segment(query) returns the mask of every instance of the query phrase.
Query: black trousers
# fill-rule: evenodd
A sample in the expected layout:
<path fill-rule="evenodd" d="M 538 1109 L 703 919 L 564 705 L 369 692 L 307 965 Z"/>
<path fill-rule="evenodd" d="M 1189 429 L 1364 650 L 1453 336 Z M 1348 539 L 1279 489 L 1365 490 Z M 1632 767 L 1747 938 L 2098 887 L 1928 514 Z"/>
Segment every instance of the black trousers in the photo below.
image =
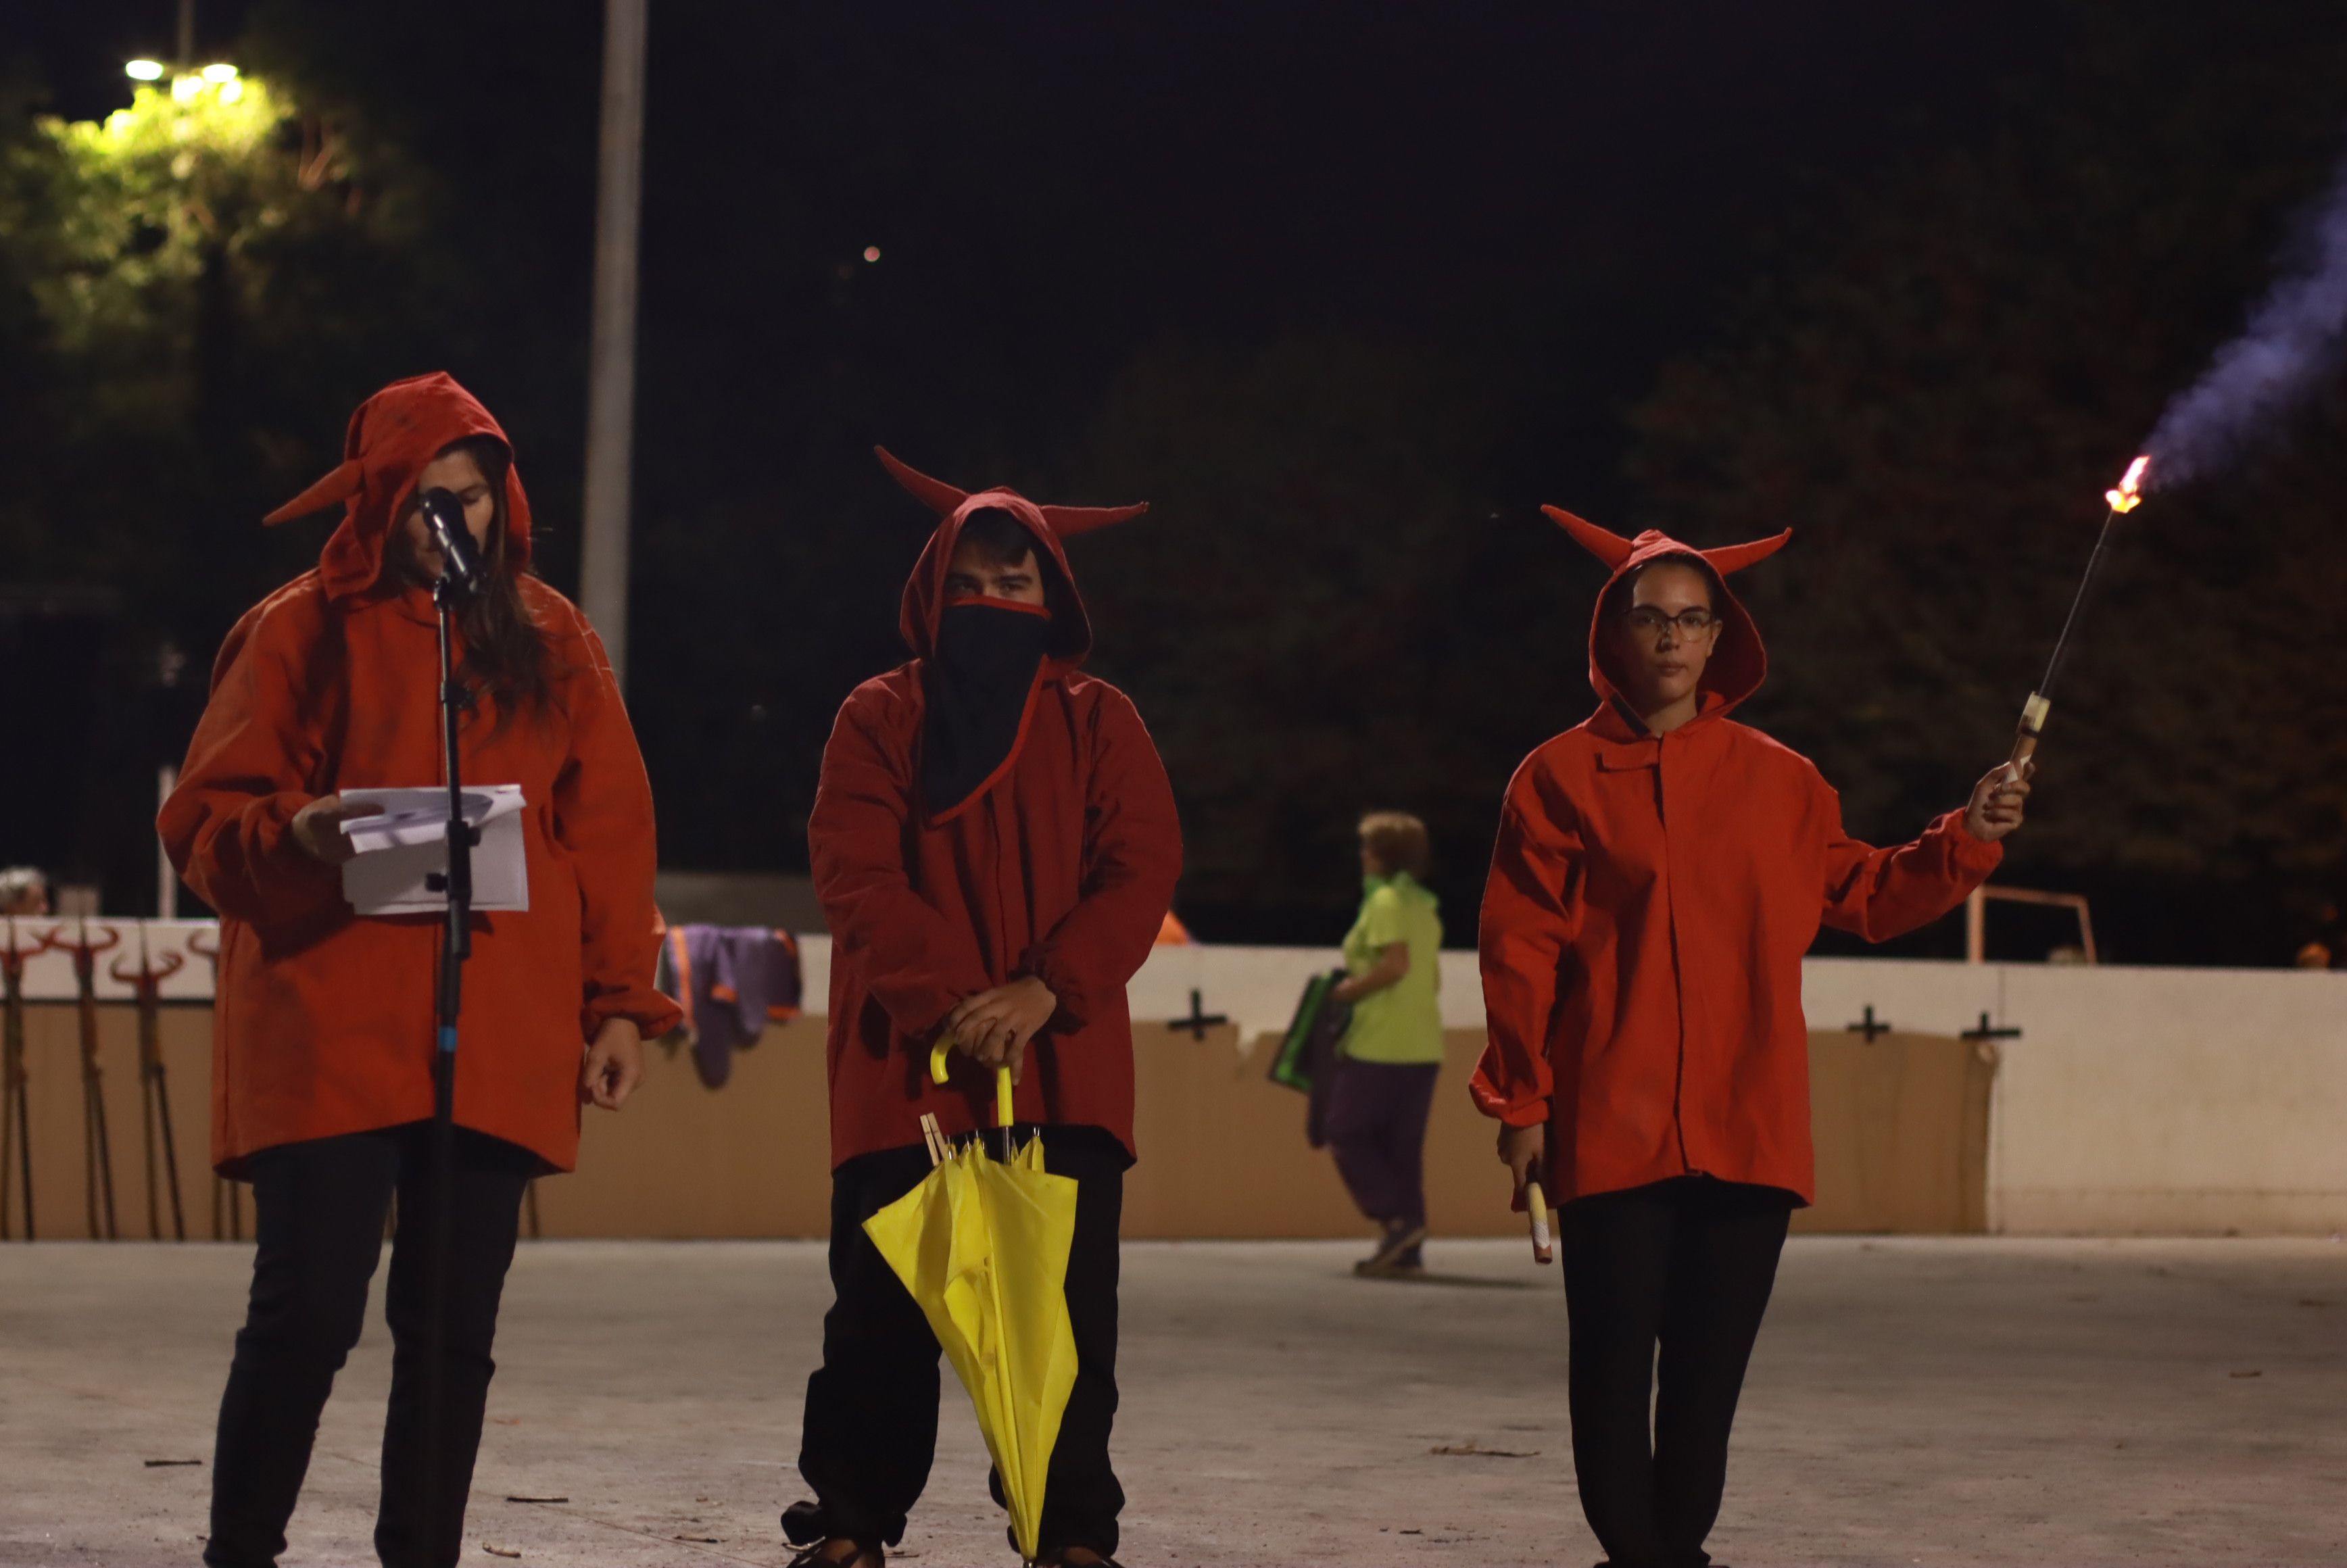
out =
<path fill-rule="evenodd" d="M 863 1231 L 863 1221 L 915 1187 L 931 1170 L 926 1149 L 914 1146 L 851 1158 L 834 1172 L 829 1258 L 836 1301 L 825 1318 L 824 1365 L 808 1378 L 799 1467 L 816 1499 L 784 1516 L 792 1539 L 802 1542 L 828 1536 L 897 1544 L 931 1468 L 939 1417 L 941 1348 L 918 1307 Z M 1119 1397 L 1115 1381 L 1122 1173 L 1131 1161 L 1114 1136 L 1090 1126 L 1042 1128 L 1046 1168 L 1079 1183 L 1076 1224 L 1064 1287 L 1078 1354 L 1078 1370 L 1049 1468 L 1039 1546 L 1046 1557 L 1076 1546 L 1107 1555 L 1116 1551 L 1123 1497 L 1108 1449 Z"/>
<path fill-rule="evenodd" d="M 1583 1512 L 1614 1568 L 1700 1568 L 1710 1561 L 1702 1544 L 1716 1521 L 1723 1495 L 1729 1435 L 1745 1371 L 1773 1285 L 1795 1196 L 1778 1189 L 1692 1176 L 1568 1202 L 1558 1211 L 1559 1239 L 1570 1318 L 1569 1395 L 1574 1465 Z"/>
<path fill-rule="evenodd" d="M 388 1568 L 448 1568 L 459 1561 L 465 1509 L 494 1365 L 490 1353 L 503 1283 L 514 1253 L 522 1194 L 538 1162 L 518 1146 L 463 1130 L 456 1132 L 437 1513 L 428 1547 L 417 1541 L 418 1469 L 427 1334 L 425 1319 L 432 1202 L 426 1123 L 277 1146 L 251 1158 L 258 1243 L 247 1321 L 238 1334 L 217 1432 L 208 1568 L 267 1568 L 282 1551 L 332 1382 L 359 1336 L 393 1194 L 400 1200 L 384 1307 L 395 1347 L 374 1548 Z"/>

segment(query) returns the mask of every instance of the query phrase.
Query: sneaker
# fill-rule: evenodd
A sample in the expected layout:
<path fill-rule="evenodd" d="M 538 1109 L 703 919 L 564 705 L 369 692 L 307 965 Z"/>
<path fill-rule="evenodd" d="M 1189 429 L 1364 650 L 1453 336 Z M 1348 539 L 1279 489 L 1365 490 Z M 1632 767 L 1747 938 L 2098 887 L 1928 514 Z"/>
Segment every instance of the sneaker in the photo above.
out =
<path fill-rule="evenodd" d="M 1424 1225 L 1389 1227 L 1373 1255 L 1355 1265 L 1355 1274 L 1367 1277 L 1392 1277 L 1404 1274 L 1423 1272 L 1422 1264 L 1418 1261 L 1419 1250 L 1427 1235 Z"/>

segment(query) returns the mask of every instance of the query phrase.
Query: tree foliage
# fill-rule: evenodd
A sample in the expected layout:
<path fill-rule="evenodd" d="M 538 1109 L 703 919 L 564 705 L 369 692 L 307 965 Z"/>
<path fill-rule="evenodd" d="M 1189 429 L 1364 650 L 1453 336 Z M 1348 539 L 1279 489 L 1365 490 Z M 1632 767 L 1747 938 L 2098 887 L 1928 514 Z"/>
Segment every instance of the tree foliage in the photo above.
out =
<path fill-rule="evenodd" d="M 2322 188 L 2340 145 L 2336 83 L 2347 63 L 2347 26 L 2309 31 L 2303 15 L 2209 9 L 2145 20 L 2131 7 L 2079 7 L 2068 92 L 2011 101 L 1995 134 L 1851 199 L 1752 284 L 1727 341 L 1669 366 L 1635 415 L 1630 468 L 1644 518 L 1709 542 L 1793 525 L 1796 548 L 1741 582 L 1770 638 L 1772 684 L 1751 715 L 1820 761 L 1860 831 L 1897 838 L 1952 801 L 2002 750 L 2054 640 L 2105 511 L 2100 500 L 2170 394 L 2187 384 L 2259 291 L 2299 203 Z M 2270 451 L 2243 473 L 2154 497 L 2122 527 L 2106 591 L 2086 620 L 2048 731 L 2032 827 L 2014 844 L 2013 879 L 2131 881 L 2180 900 L 2213 884 L 2315 885 L 2347 862 L 2347 562 L 2330 466 L 2347 430 L 2347 401 L 2335 395 L 2273 434 Z"/>
<path fill-rule="evenodd" d="M 245 584 L 287 576 L 317 541 L 272 552 L 256 540 L 258 512 L 308 480 L 335 446 L 345 409 L 319 392 L 366 379 L 390 343 L 429 305 L 430 265 L 416 245 L 418 203 L 403 191 L 371 189 L 352 179 L 341 139 L 325 121 L 301 115 L 265 82 L 251 78 L 180 88 L 140 87 L 132 104 L 98 123 L 42 119 L 0 153 L 0 270 L 30 305 L 27 359 L 10 377 L 39 376 L 48 393 L 40 422 L 0 436 L 48 482 L 15 491 L 0 507 L 37 505 L 39 516 L 11 518 L 12 530 L 37 571 L 115 582 L 159 633 L 200 645 L 218 634 L 223 609 Z"/>
<path fill-rule="evenodd" d="M 1714 544 L 1794 522 L 1799 543 L 1749 578 L 1778 669 L 1750 716 L 1819 758 L 1865 834 L 1903 837 L 2002 753 L 2091 539 L 2096 495 L 2260 286 L 2273 244 L 2335 150 L 2342 24 L 2336 0 L 2065 0 L 1917 8 L 1813 0 L 1761 8 L 1350 9 L 1289 0 L 1163 19 L 1112 7 L 674 7 L 656 21 L 650 62 L 630 692 L 673 866 L 797 867 L 822 737 L 846 689 L 895 659 L 894 601 L 927 524 L 871 463 L 875 440 L 946 477 L 1076 501 L 1152 500 L 1151 517 L 1075 546 L 1103 631 L 1098 668 L 1133 691 L 1173 764 L 1193 852 L 1184 906 L 1214 938 L 1326 938 L 1350 907 L 1349 823 L 1366 806 L 1413 808 L 1433 825 L 1454 937 L 1464 932 L 1504 780 L 1526 750 L 1588 712 L 1583 637 L 1599 572 L 1537 516 L 1541 500 Z M 254 0 L 242 106 L 149 94 L 102 124 L 33 123 L 0 80 L 0 541 L 13 582 L 106 584 L 118 599 L 110 693 L 153 686 L 168 641 L 200 671 L 232 616 L 315 559 L 321 524 L 263 532 L 257 517 L 334 461 L 349 408 L 392 377 L 446 367 L 480 393 L 515 436 L 551 579 L 574 579 L 601 29 L 574 0 L 373 6 Z M 2206 958 L 2233 935 L 2208 890 L 2317 882 L 2340 855 L 2339 552 L 2325 521 L 2340 410 L 2316 410 L 2253 470 L 2143 508 L 2053 723 L 2039 812 L 2012 876 L 2161 888 L 2179 936 L 2125 949 Z M 115 700 L 73 698 L 97 735 L 79 841 L 120 890 L 146 886 L 145 755 L 185 741 L 185 704 L 134 746 Z"/>
<path fill-rule="evenodd" d="M 9 784 L 12 854 L 38 856 L 67 877 L 101 879 L 116 889 L 149 886 L 153 766 L 183 747 L 212 648 L 237 612 L 316 559 L 315 528 L 262 531 L 258 518 L 333 462 L 349 405 L 382 378 L 439 297 L 431 255 L 416 241 L 432 187 L 424 177 L 361 180 L 333 125 L 300 110 L 261 78 L 139 87 L 132 103 L 98 122 L 43 118 L 0 128 L 0 467 L 18 478 L 0 490 L 0 543 L 14 588 L 5 630 L 12 653 L 38 661 L 40 692 L 22 699 L 43 763 Z"/>
<path fill-rule="evenodd" d="M 1523 501 L 1491 487 L 1492 446 L 1509 420 L 1475 362 L 1424 340 L 1333 333 L 1289 336 L 1263 348 L 1210 348 L 1168 340 L 1139 356 L 1115 384 L 1084 454 L 1081 499 L 1149 498 L 1152 514 L 1072 547 L 1104 637 L 1096 666 L 1133 692 L 1175 780 L 1189 849 L 1182 898 L 1200 927 L 1225 939 L 1295 940 L 1336 934 L 1355 886 L 1355 824 L 1364 811 L 1405 808 L 1428 822 L 1452 940 L 1471 933 L 1504 784 L 1528 749 L 1588 713 L 1587 608 L 1604 573 Z"/>

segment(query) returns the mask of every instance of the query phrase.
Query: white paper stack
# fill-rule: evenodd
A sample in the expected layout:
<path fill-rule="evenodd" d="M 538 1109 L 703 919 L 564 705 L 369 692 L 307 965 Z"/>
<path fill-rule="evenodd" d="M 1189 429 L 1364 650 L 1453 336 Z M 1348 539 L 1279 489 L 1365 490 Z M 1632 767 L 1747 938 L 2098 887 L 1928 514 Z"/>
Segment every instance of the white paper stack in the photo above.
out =
<path fill-rule="evenodd" d="M 342 867 L 344 897 L 361 917 L 442 912 L 447 906 L 444 880 L 446 868 L 447 793 L 444 787 L 346 789 L 340 795 L 347 803 L 377 806 L 380 814 L 346 822 L 342 828 L 358 852 Z M 477 911 L 527 911 L 529 907 L 522 812 L 526 803 L 519 784 L 466 786 L 463 791 L 464 817 L 480 835 L 472 853 L 473 908 Z"/>

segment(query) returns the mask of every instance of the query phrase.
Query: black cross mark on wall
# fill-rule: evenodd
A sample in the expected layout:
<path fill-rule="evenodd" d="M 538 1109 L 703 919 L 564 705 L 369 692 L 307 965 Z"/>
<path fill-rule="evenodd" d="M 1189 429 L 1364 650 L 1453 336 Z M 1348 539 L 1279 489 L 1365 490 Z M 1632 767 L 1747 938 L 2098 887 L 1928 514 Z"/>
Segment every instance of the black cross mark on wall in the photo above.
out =
<path fill-rule="evenodd" d="M 1846 1025 L 1847 1031 L 1863 1033 L 1867 1043 L 1872 1043 L 1881 1035 L 1893 1031 L 1894 1025 L 1876 1019 L 1873 1008 L 1870 1003 L 1864 1008 L 1862 1020 Z"/>
<path fill-rule="evenodd" d="M 1227 1015 L 1204 1013 L 1202 1007 L 1202 991 L 1194 988 L 1190 993 L 1190 1011 L 1187 1017 L 1170 1020 L 1168 1027 L 1174 1030 L 1186 1030 L 1192 1032 L 1195 1040 L 1203 1042 L 1209 1029 L 1229 1022 Z"/>
<path fill-rule="evenodd" d="M 1959 1038 L 1973 1041 L 2020 1038 L 2024 1031 L 2016 1027 L 1993 1027 L 1989 1012 L 1983 1010 L 1977 1028 L 1964 1030 Z"/>

